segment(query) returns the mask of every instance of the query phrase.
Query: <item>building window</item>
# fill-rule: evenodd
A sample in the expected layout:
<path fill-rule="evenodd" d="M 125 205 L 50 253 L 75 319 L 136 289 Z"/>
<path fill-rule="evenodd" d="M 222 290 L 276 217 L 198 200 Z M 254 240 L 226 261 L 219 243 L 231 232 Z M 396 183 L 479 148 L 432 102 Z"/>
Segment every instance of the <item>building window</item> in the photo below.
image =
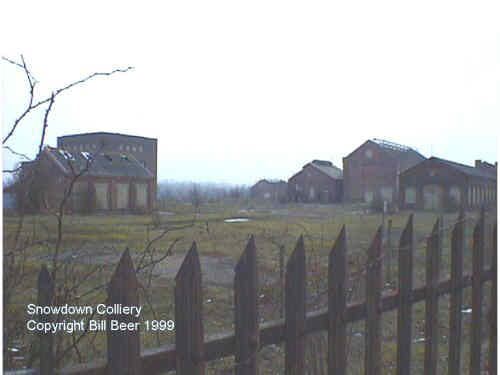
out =
<path fill-rule="evenodd" d="M 143 147 L 140 145 L 138 148 L 139 152 L 143 152 Z"/>
<path fill-rule="evenodd" d="M 126 145 L 126 150 L 129 151 L 130 151 L 130 146 L 128 145 Z"/>
<path fill-rule="evenodd" d="M 392 187 L 382 187 L 380 190 L 382 201 L 392 202 L 393 192 L 393 191 Z"/>
<path fill-rule="evenodd" d="M 405 203 L 410 204 L 416 204 L 416 188 L 414 187 L 409 187 L 405 189 Z"/>
<path fill-rule="evenodd" d="M 119 146 L 119 150 L 122 151 L 123 150 L 123 146 L 121 143 Z"/>
<path fill-rule="evenodd" d="M 450 189 L 450 200 L 453 202 L 450 204 L 459 205 L 461 201 L 461 197 L 460 188 L 457 186 L 452 186 Z"/>
<path fill-rule="evenodd" d="M 310 200 L 314 200 L 315 198 L 315 191 L 314 187 L 311 186 L 309 190 L 309 198 Z"/>
<path fill-rule="evenodd" d="M 367 149 L 365 152 L 365 156 L 369 159 L 372 159 L 373 155 L 373 151 L 371 149 Z"/>
<path fill-rule="evenodd" d="M 136 152 L 136 147 L 134 146 L 132 146 L 132 151 L 135 152 Z"/>
<path fill-rule="evenodd" d="M 371 203 L 373 200 L 373 192 L 371 191 L 365 191 L 364 194 L 364 199 L 366 203 Z"/>

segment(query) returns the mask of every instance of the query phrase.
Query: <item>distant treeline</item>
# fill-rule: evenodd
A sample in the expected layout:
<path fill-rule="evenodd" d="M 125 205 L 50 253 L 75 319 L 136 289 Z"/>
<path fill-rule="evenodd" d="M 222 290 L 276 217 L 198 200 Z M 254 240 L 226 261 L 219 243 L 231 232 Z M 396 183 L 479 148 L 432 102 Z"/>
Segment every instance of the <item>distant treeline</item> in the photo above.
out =
<path fill-rule="evenodd" d="M 198 205 L 203 202 L 208 202 L 222 200 L 229 198 L 236 199 L 247 198 L 249 193 L 249 187 L 245 185 L 237 185 L 225 183 L 201 182 L 197 183 L 193 182 L 182 182 L 165 180 L 158 183 L 157 192 L 158 201 L 173 200 L 193 203 L 193 205 Z"/>

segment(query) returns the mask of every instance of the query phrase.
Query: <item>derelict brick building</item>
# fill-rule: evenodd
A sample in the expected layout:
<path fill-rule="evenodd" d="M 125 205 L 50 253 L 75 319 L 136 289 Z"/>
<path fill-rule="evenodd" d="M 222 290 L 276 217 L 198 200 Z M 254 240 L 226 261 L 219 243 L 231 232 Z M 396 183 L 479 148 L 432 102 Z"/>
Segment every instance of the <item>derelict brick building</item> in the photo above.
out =
<path fill-rule="evenodd" d="M 466 208 L 477 208 L 484 204 L 495 203 L 497 198 L 497 169 L 495 165 L 476 160 L 474 167 L 465 165 L 435 157 L 432 157 L 403 172 L 400 176 L 400 206 L 409 209 L 442 210 L 449 211 L 457 210 L 462 206 Z"/>
<path fill-rule="evenodd" d="M 61 148 L 54 148 L 46 146 L 42 151 L 36 161 L 23 164 L 21 179 L 21 185 L 25 188 L 19 192 L 24 195 L 24 200 L 33 210 L 50 212 L 57 211 L 72 181 L 74 180 L 72 192 L 64 207 L 66 211 L 72 213 L 84 213 L 112 211 L 127 212 L 149 212 L 154 208 L 155 194 L 155 181 L 152 173 L 130 154 L 105 151 L 101 152 L 75 151 L 71 152 Z M 80 176 L 75 180 L 76 175 Z"/>
<path fill-rule="evenodd" d="M 342 170 L 333 165 L 330 161 L 315 160 L 303 166 L 302 170 L 291 177 L 288 181 L 288 187 L 289 199 L 296 202 L 314 202 L 327 203 L 340 202 L 342 199 Z"/>
<path fill-rule="evenodd" d="M 391 142 L 377 139 L 367 141 L 343 158 L 344 202 L 365 202 L 370 203 L 375 200 L 391 202 L 396 202 L 399 197 L 399 174 L 405 170 L 426 159 L 421 154 L 409 147 Z"/>
<path fill-rule="evenodd" d="M 288 190 L 287 183 L 282 180 L 277 181 L 273 180 L 262 179 L 255 184 L 250 188 L 250 198 L 257 200 L 265 200 L 278 201 L 282 202 L 287 200 Z"/>
<path fill-rule="evenodd" d="M 154 177 L 153 197 L 156 197 L 157 179 L 157 139 L 138 136 L 104 132 L 96 132 L 92 133 L 86 133 L 61 136 L 57 138 L 57 147 L 62 148 L 70 152 L 84 151 L 89 152 L 96 152 L 99 150 L 108 152 L 123 153 L 131 155 L 152 173 Z"/>

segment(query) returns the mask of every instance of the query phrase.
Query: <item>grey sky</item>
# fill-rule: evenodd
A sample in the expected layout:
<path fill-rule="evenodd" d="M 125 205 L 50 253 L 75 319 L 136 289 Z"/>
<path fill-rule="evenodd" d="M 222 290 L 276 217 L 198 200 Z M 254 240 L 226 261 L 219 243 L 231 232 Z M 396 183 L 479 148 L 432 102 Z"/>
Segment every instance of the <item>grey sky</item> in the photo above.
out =
<path fill-rule="evenodd" d="M 39 82 L 40 97 L 48 95 L 50 91 L 92 73 L 134 65 L 135 71 L 91 81 L 59 96 L 50 117 L 46 144 L 55 145 L 57 136 L 82 132 L 107 131 L 158 138 L 158 179 L 252 183 L 264 177 L 287 179 L 312 159 L 325 159 L 342 168 L 342 158 L 368 139 L 378 137 L 414 147 L 426 156 L 433 155 L 471 165 L 478 159 L 497 162 L 500 115 L 500 28 L 497 17 L 500 12 L 498 1 L 433 1 L 407 2 L 396 1 L 300 2 L 254 1 L 245 3 L 232 1 L 137 2 L 56 2 L 48 1 L 28 6 L 14 2 L 2 6 L 2 55 L 17 60 L 22 53 Z M 22 71 L 1 61 L 1 117 L 4 136 L 27 101 L 27 87 Z M 14 149 L 34 158 L 39 140 L 43 115 L 43 109 L 27 119 L 8 143 Z M 14 159 L 4 151 L 4 168 L 12 167 Z"/>

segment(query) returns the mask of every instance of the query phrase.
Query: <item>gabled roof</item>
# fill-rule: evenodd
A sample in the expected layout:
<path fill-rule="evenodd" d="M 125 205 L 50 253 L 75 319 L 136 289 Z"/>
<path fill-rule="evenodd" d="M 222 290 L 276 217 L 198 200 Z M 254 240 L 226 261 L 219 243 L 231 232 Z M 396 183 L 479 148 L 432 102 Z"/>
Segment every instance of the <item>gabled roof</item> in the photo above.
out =
<path fill-rule="evenodd" d="M 333 179 L 342 179 L 343 177 L 341 169 L 333 165 L 330 161 L 325 161 L 316 159 L 311 162 L 303 166 L 302 170 L 296 173 L 287 180 L 289 181 L 298 175 L 303 172 L 306 167 L 310 166 L 318 170 L 329 177 Z"/>
<path fill-rule="evenodd" d="M 385 140 L 375 138 L 372 140 L 368 140 L 358 147 L 347 156 L 344 159 L 348 158 L 366 144 L 369 143 L 379 148 L 388 155 L 392 158 L 399 161 L 401 170 L 405 170 L 411 167 L 416 164 L 420 161 L 426 160 L 425 156 L 424 156 L 414 149 L 408 146 L 403 145 L 393 142 Z"/>
<path fill-rule="evenodd" d="M 133 156 L 129 154 L 116 152 L 101 152 L 97 153 L 83 152 L 71 152 L 58 148 L 46 147 L 43 151 L 64 173 L 71 174 L 71 166 L 76 174 L 86 168 L 90 164 L 88 171 L 83 175 L 94 176 L 130 177 L 147 178 L 153 178 L 153 174 L 145 167 Z"/>
<path fill-rule="evenodd" d="M 261 179 L 252 186 L 251 188 L 254 188 L 261 184 L 278 185 L 282 184 L 286 184 L 286 182 L 282 180 L 263 179 L 262 179 Z"/>
<path fill-rule="evenodd" d="M 258 183 L 265 182 L 263 183 L 273 184 L 277 184 L 286 183 L 285 181 L 276 179 L 262 179 L 256 183 Z"/>
<path fill-rule="evenodd" d="M 340 179 L 343 177 L 342 170 L 339 168 L 333 165 L 331 162 L 327 161 L 317 160 L 313 160 L 312 162 L 308 164 L 319 170 L 328 176 L 334 179 Z"/>
<path fill-rule="evenodd" d="M 446 165 L 466 175 L 476 177 L 493 179 L 496 180 L 498 175 L 482 168 L 477 168 L 470 166 L 439 158 L 435 157 L 432 157 L 427 160 L 431 161 L 433 160 Z"/>

